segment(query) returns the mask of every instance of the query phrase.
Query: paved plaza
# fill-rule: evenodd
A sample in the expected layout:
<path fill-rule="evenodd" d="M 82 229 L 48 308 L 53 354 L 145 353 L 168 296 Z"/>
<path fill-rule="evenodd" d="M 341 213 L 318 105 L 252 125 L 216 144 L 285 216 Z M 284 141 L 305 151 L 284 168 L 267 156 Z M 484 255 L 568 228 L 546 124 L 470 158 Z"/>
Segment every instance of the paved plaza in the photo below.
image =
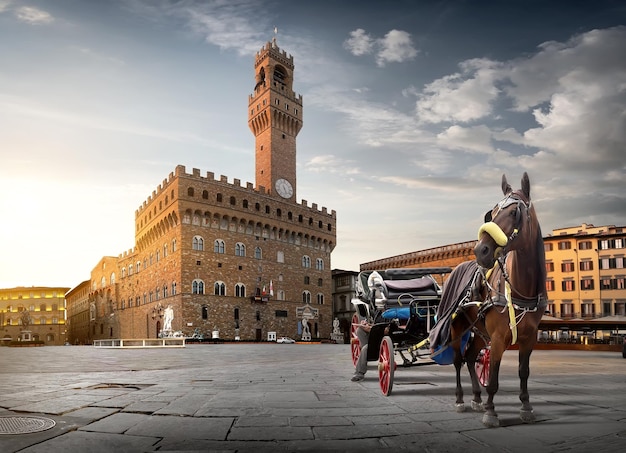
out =
<path fill-rule="evenodd" d="M 454 411 L 454 367 L 435 365 L 397 369 L 391 397 L 380 395 L 375 364 L 371 363 L 365 380 L 357 383 L 349 381 L 353 373 L 349 345 L 313 344 L 194 344 L 178 349 L 99 349 L 88 346 L 21 348 L 0 348 L 0 420 L 13 421 L 31 417 L 54 421 L 52 428 L 36 432 L 0 435 L 0 452 L 179 452 L 374 451 L 387 450 L 442 452 L 619 452 L 626 450 L 626 360 L 617 352 L 557 351 L 535 351 L 531 359 L 530 395 L 538 422 L 525 426 L 518 418 L 519 407 L 516 350 L 505 353 L 496 405 L 502 427 L 484 428 L 480 413 Z M 469 377 L 464 373 L 466 404 L 470 399 Z"/>

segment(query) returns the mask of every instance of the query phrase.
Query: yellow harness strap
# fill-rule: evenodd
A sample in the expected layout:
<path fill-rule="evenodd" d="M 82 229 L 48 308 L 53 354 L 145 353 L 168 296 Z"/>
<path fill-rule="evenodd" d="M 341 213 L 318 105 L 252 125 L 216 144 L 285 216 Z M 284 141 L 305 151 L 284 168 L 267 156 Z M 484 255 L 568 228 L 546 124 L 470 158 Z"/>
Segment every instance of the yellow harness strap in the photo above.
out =
<path fill-rule="evenodd" d="M 511 298 L 511 288 L 508 280 L 505 284 L 505 296 L 507 303 L 510 321 L 510 327 L 512 334 L 512 345 L 516 344 L 517 340 L 517 332 L 515 312 Z"/>
<path fill-rule="evenodd" d="M 507 245 L 508 239 L 506 235 L 502 230 L 496 223 L 492 222 L 489 222 L 482 224 L 478 231 L 478 241 L 484 231 L 493 238 L 497 245 L 503 247 Z"/>

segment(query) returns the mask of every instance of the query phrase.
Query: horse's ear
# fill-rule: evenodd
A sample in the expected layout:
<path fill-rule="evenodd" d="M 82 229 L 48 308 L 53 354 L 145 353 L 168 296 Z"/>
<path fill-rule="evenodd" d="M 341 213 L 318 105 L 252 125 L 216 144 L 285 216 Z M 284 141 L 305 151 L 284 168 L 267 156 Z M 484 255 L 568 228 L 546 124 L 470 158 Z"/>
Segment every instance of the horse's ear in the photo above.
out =
<path fill-rule="evenodd" d="M 504 195 L 508 195 L 512 190 L 511 186 L 508 184 L 505 173 L 502 176 L 502 190 Z"/>
<path fill-rule="evenodd" d="M 527 172 L 524 172 L 521 182 L 521 185 L 522 191 L 527 200 L 530 200 L 530 183 L 529 178 Z"/>

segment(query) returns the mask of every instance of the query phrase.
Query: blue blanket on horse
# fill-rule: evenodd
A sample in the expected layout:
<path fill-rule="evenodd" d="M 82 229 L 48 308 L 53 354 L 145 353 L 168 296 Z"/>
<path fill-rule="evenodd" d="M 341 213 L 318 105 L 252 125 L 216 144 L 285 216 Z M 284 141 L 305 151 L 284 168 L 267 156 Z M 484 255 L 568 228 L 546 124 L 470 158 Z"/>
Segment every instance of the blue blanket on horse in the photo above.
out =
<path fill-rule="evenodd" d="M 450 326 L 452 321 L 452 317 L 458 306 L 462 301 L 471 297 L 472 289 L 471 287 L 479 267 L 476 261 L 468 261 L 460 264 L 452 271 L 443 288 L 441 300 L 437 310 L 436 323 L 429 335 L 429 339 L 431 351 L 436 351 L 442 347 L 446 347 L 451 340 L 450 335 Z"/>

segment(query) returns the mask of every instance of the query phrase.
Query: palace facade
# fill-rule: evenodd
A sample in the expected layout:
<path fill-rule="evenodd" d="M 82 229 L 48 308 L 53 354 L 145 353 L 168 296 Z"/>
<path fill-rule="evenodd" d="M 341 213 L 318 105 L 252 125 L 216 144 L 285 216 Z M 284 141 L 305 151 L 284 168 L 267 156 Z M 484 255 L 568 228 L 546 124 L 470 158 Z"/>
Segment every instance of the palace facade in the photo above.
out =
<path fill-rule="evenodd" d="M 4 345 L 12 341 L 24 340 L 41 341 L 48 345 L 63 345 L 66 341 L 66 314 L 65 293 L 70 289 L 65 287 L 51 287 L 36 286 L 32 287 L 20 287 L 0 289 L 0 340 Z"/>
<path fill-rule="evenodd" d="M 294 58 L 280 50 L 274 39 L 261 49 L 254 61 L 254 89 L 248 100 L 248 124 L 255 137 L 256 185 L 208 173 L 178 165 L 135 212 L 135 247 L 117 256 L 103 257 L 91 272 L 88 296 L 88 341 L 113 338 L 152 338 L 172 335 L 199 336 L 233 340 L 268 340 L 275 335 L 306 339 L 329 338 L 332 328 L 331 253 L 336 244 L 336 213 L 304 200 L 296 202 L 296 137 L 302 126 L 302 97 L 293 91 Z M 76 332 L 84 332 L 85 309 L 72 311 L 69 324 L 82 323 Z M 81 297 L 81 291 L 68 295 L 68 305 L 73 306 Z M 84 342 L 83 336 L 69 341 Z"/>

